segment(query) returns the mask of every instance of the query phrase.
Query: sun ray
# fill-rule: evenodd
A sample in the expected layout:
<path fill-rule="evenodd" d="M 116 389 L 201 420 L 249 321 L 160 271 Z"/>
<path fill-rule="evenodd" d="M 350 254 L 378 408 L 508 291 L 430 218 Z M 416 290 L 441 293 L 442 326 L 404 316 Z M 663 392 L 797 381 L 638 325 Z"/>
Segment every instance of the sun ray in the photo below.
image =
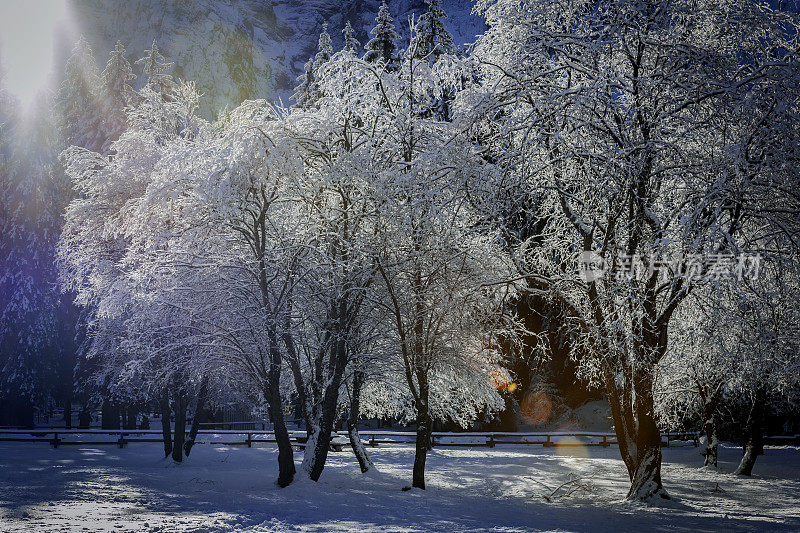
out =
<path fill-rule="evenodd" d="M 0 62 L 4 75 L 3 84 L 20 102 L 25 109 L 29 109 L 38 93 L 45 87 L 53 65 L 56 26 L 64 19 L 66 12 L 66 4 L 64 0 L 0 0 Z"/>

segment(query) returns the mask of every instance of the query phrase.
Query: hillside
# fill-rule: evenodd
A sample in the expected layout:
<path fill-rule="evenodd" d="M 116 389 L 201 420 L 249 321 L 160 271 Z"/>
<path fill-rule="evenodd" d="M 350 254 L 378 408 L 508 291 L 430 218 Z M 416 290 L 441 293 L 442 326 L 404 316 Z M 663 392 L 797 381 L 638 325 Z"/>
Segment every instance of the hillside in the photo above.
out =
<path fill-rule="evenodd" d="M 335 47 L 341 47 L 341 29 L 348 20 L 356 28 L 358 40 L 366 42 L 379 5 L 379 0 L 245 0 L 241 1 L 183 0 L 134 0 L 123 2 L 112 0 L 70 0 L 71 26 L 64 31 L 61 53 L 66 53 L 81 33 L 88 39 L 101 65 L 105 62 L 105 54 L 119 38 L 126 47 L 131 59 L 138 58 L 155 38 L 169 60 L 174 62 L 176 75 L 195 81 L 206 97 L 203 110 L 206 115 L 227 105 L 234 106 L 247 98 L 288 99 L 306 60 L 315 50 L 318 36 L 324 22 L 328 23 Z M 469 44 L 484 28 L 483 19 L 471 13 L 472 2 L 446 0 L 442 3 L 450 16 L 447 22 L 457 44 Z M 424 11 L 424 0 L 391 0 L 389 4 L 400 34 L 406 35 L 409 18 Z"/>

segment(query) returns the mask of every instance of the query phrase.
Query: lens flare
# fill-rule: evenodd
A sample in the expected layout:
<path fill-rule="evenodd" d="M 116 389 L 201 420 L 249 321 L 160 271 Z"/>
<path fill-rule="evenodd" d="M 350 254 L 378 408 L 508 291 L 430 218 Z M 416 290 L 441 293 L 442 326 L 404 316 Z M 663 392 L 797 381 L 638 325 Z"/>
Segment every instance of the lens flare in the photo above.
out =
<path fill-rule="evenodd" d="M 575 437 L 569 436 L 563 436 L 565 437 L 560 437 L 556 443 L 556 451 L 557 455 L 565 457 L 572 457 L 585 459 L 589 458 L 589 450 L 587 446 Z"/>
<path fill-rule="evenodd" d="M 549 419 L 553 409 L 553 402 L 545 392 L 541 391 L 530 391 L 524 398 L 520 406 L 520 412 L 523 419 L 529 424 L 538 425 L 544 423 Z"/>

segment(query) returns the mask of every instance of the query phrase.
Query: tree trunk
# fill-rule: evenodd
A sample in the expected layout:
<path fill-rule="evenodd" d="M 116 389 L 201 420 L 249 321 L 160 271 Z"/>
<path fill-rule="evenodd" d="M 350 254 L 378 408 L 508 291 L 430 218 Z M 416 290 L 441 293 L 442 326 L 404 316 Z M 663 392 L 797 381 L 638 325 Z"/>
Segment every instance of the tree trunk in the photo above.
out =
<path fill-rule="evenodd" d="M 119 406 L 117 403 L 107 399 L 104 399 L 101 409 L 101 425 L 102 429 L 120 429 L 120 415 Z"/>
<path fill-rule="evenodd" d="M 285 487 L 292 483 L 296 472 L 291 442 L 285 422 L 280 386 L 280 378 L 282 363 L 282 354 L 279 347 L 279 331 L 271 324 L 267 329 L 269 364 L 263 393 L 268 404 L 269 412 L 278 449 L 278 459 L 279 473 L 277 483 L 279 487 Z M 257 252 L 259 268 L 259 285 L 264 309 L 270 309 L 270 292 L 267 279 L 267 268 L 264 258 L 263 251 Z M 291 317 L 287 315 L 287 326 L 291 325 Z M 261 206 L 265 210 L 268 204 Z M 253 234 L 259 235 L 258 229 Z M 286 336 L 281 340 L 286 342 Z"/>
<path fill-rule="evenodd" d="M 704 457 L 704 466 L 709 467 L 717 467 L 718 463 L 718 440 L 716 432 L 716 428 L 714 410 L 713 404 L 704 404 L 704 430 L 706 437 L 706 448 L 703 453 Z"/>
<path fill-rule="evenodd" d="M 432 429 L 432 425 L 427 406 L 426 404 L 418 403 L 417 408 L 417 426 L 415 448 L 415 455 L 413 468 L 412 487 L 425 489 L 425 470 L 426 458 L 429 448 Z"/>
<path fill-rule="evenodd" d="M 670 499 L 663 487 L 661 477 L 661 437 L 653 413 L 652 377 L 645 372 L 644 376 L 640 375 L 635 379 L 627 376 L 620 391 L 613 376 L 606 376 L 606 389 L 621 455 L 628 471 L 631 485 L 626 498 L 630 500 L 649 500 L 655 497 Z"/>
<path fill-rule="evenodd" d="M 296 413 L 302 421 L 308 433 L 311 428 L 311 416 L 309 412 L 308 398 L 303 378 L 303 372 L 299 364 L 299 359 L 293 337 L 290 334 L 286 333 L 281 337 L 287 350 L 289 366 L 292 374 L 297 396 L 295 405 L 299 413 Z"/>
<path fill-rule="evenodd" d="M 273 425 L 273 429 L 278 448 L 278 455 L 279 473 L 277 484 L 281 487 L 285 487 L 292 483 L 296 471 L 291 443 L 286 425 L 279 391 L 276 386 L 269 393 L 272 399 L 268 402 Z"/>
<path fill-rule="evenodd" d="M 162 431 L 162 435 L 165 457 L 168 457 L 171 453 L 173 449 L 171 434 L 171 427 L 170 422 L 171 414 L 169 398 L 166 388 L 162 393 L 159 402 L 159 406 L 161 417 Z"/>
<path fill-rule="evenodd" d="M 138 417 L 138 410 L 135 404 L 128 404 L 122 408 L 124 411 L 124 418 L 123 429 L 136 429 L 137 426 L 136 421 Z"/>
<path fill-rule="evenodd" d="M 69 396 L 65 399 L 64 406 L 64 413 L 65 429 L 72 429 L 72 400 L 71 395 L 67 395 Z"/>
<path fill-rule="evenodd" d="M 332 383 L 327 386 L 324 393 L 320 413 L 313 428 L 309 428 L 310 433 L 303 465 L 309 476 L 314 481 L 318 481 L 324 468 L 332 437 L 333 426 L 335 421 L 338 398 L 338 390 L 341 379 L 338 383 Z"/>
<path fill-rule="evenodd" d="M 637 452 L 635 456 L 630 457 L 629 471 L 633 471 L 631 478 L 631 485 L 626 499 L 647 500 L 657 496 L 666 499 L 670 499 L 663 487 L 661 477 L 661 465 L 662 457 L 660 436 L 656 429 L 656 439 L 652 438 L 648 430 L 645 436 L 642 431 L 636 440 Z"/>
<path fill-rule="evenodd" d="M 91 413 L 88 406 L 84 403 L 79 413 L 78 422 L 78 429 L 89 429 L 91 424 Z"/>
<path fill-rule="evenodd" d="M 175 462 L 182 462 L 183 456 L 183 446 L 185 437 L 186 415 L 186 399 L 185 392 L 177 387 L 174 393 L 173 409 L 175 416 L 174 441 L 172 451 L 172 457 Z"/>
<path fill-rule="evenodd" d="M 303 463 L 303 467 L 313 481 L 318 481 L 324 468 L 331 441 L 331 436 L 337 415 L 338 400 L 339 392 L 347 362 L 347 348 L 344 336 L 345 328 L 339 325 L 337 340 L 332 342 L 328 369 L 329 377 L 322 396 L 322 402 L 319 413 L 314 421 L 314 427 L 309 427 L 309 438 Z M 337 317 L 342 317 L 341 312 Z"/>
<path fill-rule="evenodd" d="M 184 444 L 184 454 L 188 457 L 196 439 L 201 421 L 202 413 L 204 412 L 205 404 L 207 400 L 208 390 L 208 377 L 203 377 L 200 386 L 194 411 L 194 414 L 192 424 L 189 435 Z"/>
<path fill-rule="evenodd" d="M 277 336 L 271 329 L 268 333 L 270 344 L 270 366 L 268 372 L 267 381 L 264 393 L 268 404 L 269 412 L 278 449 L 278 456 L 279 474 L 277 482 L 278 486 L 285 487 L 292 483 L 296 472 L 294 461 L 294 455 L 285 421 L 282 398 L 280 390 L 280 376 L 282 359 Z"/>
<path fill-rule="evenodd" d="M 765 407 L 765 402 L 760 394 L 756 394 L 751 405 L 746 426 L 745 442 L 743 448 L 743 456 L 739 465 L 734 473 L 738 475 L 750 476 L 758 455 L 763 454 L 763 422 Z"/>
<path fill-rule="evenodd" d="M 348 420 L 348 434 L 351 446 L 359 464 L 362 474 L 368 471 L 375 466 L 370 459 L 364 445 L 361 440 L 357 427 L 360 409 L 360 399 L 361 389 L 365 380 L 365 373 L 359 370 L 355 370 L 353 378 L 352 394 Z"/>

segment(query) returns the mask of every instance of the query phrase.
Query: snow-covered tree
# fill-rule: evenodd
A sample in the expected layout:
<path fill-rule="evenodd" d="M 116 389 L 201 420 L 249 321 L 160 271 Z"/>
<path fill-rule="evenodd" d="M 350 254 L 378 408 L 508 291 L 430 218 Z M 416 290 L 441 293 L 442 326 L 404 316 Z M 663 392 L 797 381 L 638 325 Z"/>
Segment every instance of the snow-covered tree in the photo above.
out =
<path fill-rule="evenodd" d="M 389 352 L 382 373 L 392 385 L 373 382 L 365 396 L 374 395 L 377 387 L 398 387 L 398 382 L 405 385 L 390 402 L 381 397 L 368 412 L 377 415 L 390 415 L 416 422 L 417 434 L 412 486 L 425 489 L 425 464 L 434 422 L 453 423 L 465 428 L 483 413 L 497 411 L 504 405 L 490 376 L 501 363 L 498 348 L 501 330 L 505 333 L 502 315 L 501 293 L 486 287 L 509 276 L 509 268 L 499 259 L 503 253 L 485 236 L 474 233 L 474 228 L 464 227 L 467 218 L 454 207 L 439 202 L 455 200 L 439 190 L 432 194 L 430 182 L 412 174 L 412 184 L 402 193 L 418 195 L 397 203 L 398 210 L 388 209 L 397 225 L 392 224 L 386 236 L 385 253 L 380 264 L 382 298 L 381 304 L 394 328 L 391 335 L 394 350 Z M 415 190 L 416 186 L 425 187 L 427 191 Z"/>
<path fill-rule="evenodd" d="M 351 21 L 347 21 L 342 31 L 344 44 L 344 49 L 354 54 L 357 54 L 361 47 L 361 43 L 355 37 L 355 32 L 350 22 Z"/>
<path fill-rule="evenodd" d="M 150 49 L 145 50 L 145 55 L 136 61 L 136 64 L 140 66 L 142 73 L 146 79 L 146 85 L 152 90 L 166 96 L 170 94 L 175 85 L 175 82 L 170 72 L 174 63 L 166 61 L 154 40 Z"/>
<path fill-rule="evenodd" d="M 334 110 L 336 120 L 344 132 L 356 125 L 345 142 L 367 158 L 372 195 L 380 207 L 370 226 L 378 240 L 371 245 L 375 270 L 368 294 L 386 326 L 376 350 L 384 354 L 365 384 L 364 409 L 371 414 L 396 415 L 417 421 L 417 441 L 413 485 L 424 489 L 425 461 L 434 420 L 468 425 L 483 409 L 493 410 L 502 403 L 488 376 L 497 364 L 493 341 L 499 329 L 505 326 L 498 296 L 508 289 L 492 290 L 489 284 L 512 275 L 493 239 L 480 231 L 466 206 L 467 183 L 484 179 L 492 170 L 457 129 L 420 116 L 416 92 L 427 93 L 437 78 L 429 76 L 428 64 L 409 58 L 400 72 L 391 73 L 342 54 L 332 59 L 325 71 L 324 97 L 319 107 Z M 374 125 L 366 132 L 358 126 L 360 119 Z"/>
<path fill-rule="evenodd" d="M 76 330 L 81 311 L 70 304 L 71 295 L 58 293 L 55 274 L 55 241 L 62 225 L 61 213 L 74 194 L 70 181 L 65 176 L 56 156 L 65 145 L 73 144 L 94 150 L 108 150 L 109 136 L 106 119 L 112 114 L 103 77 L 99 74 L 87 41 L 81 37 L 67 60 L 62 81 L 53 101 L 41 100 L 35 110 L 35 116 L 29 117 L 25 131 L 18 129 L 13 181 L 20 195 L 8 199 L 18 204 L 17 223 L 21 222 L 20 216 L 31 217 L 27 236 L 15 245 L 18 259 L 28 256 L 19 266 L 26 265 L 30 282 L 29 287 L 48 298 L 29 298 L 31 309 L 37 309 L 38 316 L 43 319 L 50 317 L 52 328 L 48 333 L 40 331 L 41 337 L 54 345 L 34 348 L 35 360 L 49 367 L 49 371 L 38 370 L 39 403 L 53 401 L 63 402 L 67 427 L 71 424 L 70 414 L 73 395 L 73 373 L 78 341 L 82 333 Z M 20 327 L 26 323 L 19 315 L 15 320 Z M 20 269 L 15 276 L 18 281 L 23 280 Z M 26 251 L 19 247 L 24 240 Z M 10 230 L 8 244 L 12 243 Z"/>
<path fill-rule="evenodd" d="M 452 36 L 444 24 L 447 15 L 441 5 L 441 0 L 426 0 L 427 10 L 417 20 L 415 26 L 412 47 L 417 58 L 434 63 L 444 54 L 452 54 L 456 51 Z"/>
<path fill-rule="evenodd" d="M 721 410 L 724 404 L 727 387 L 734 376 L 734 360 L 724 347 L 722 329 L 726 319 L 725 309 L 717 301 L 715 292 L 696 291 L 691 301 L 686 303 L 676 314 L 667 351 L 659 363 L 655 388 L 655 406 L 660 422 L 669 429 L 685 430 L 699 428 L 705 435 L 704 466 L 717 466 L 719 438 L 718 433 Z"/>
<path fill-rule="evenodd" d="M 735 474 L 750 475 L 757 458 L 763 451 L 766 415 L 770 412 L 779 413 L 795 412 L 800 401 L 800 318 L 797 259 L 790 262 L 767 262 L 759 276 L 740 287 L 732 296 L 726 308 L 731 319 L 727 326 L 731 329 L 722 333 L 724 348 L 735 360 L 733 379 L 729 386 L 731 395 L 743 400 L 746 416 L 742 426 L 743 456 Z"/>
<path fill-rule="evenodd" d="M 304 67 L 304 73 L 297 78 L 298 84 L 295 88 L 292 98 L 295 102 L 297 107 L 304 109 L 308 109 L 315 104 L 321 96 L 320 92 L 318 79 L 320 70 L 331 57 L 333 50 L 331 43 L 331 38 L 327 30 L 327 23 L 324 23 L 318 41 L 317 53 L 307 61 Z"/>
<path fill-rule="evenodd" d="M 692 302 L 676 317 L 669 350 L 659 365 L 659 378 L 656 389 L 657 406 L 662 421 L 671 426 L 700 427 L 706 433 L 705 466 L 717 466 L 718 428 L 726 421 L 734 439 L 740 439 L 745 449 L 737 474 L 750 475 L 756 456 L 762 453 L 765 416 L 769 413 L 779 414 L 789 412 L 797 406 L 797 369 L 800 364 L 797 327 L 796 260 L 783 260 L 779 262 L 768 261 L 760 265 L 758 275 L 741 283 L 725 281 L 694 292 Z"/>
<path fill-rule="evenodd" d="M 373 63 L 380 61 L 388 68 L 394 68 L 397 61 L 396 56 L 397 47 L 395 43 L 399 36 L 396 31 L 394 23 L 385 0 L 383 0 L 381 4 L 375 21 L 376 25 L 370 32 L 374 37 L 368 41 L 365 47 L 366 51 L 363 57 L 365 61 Z"/>
<path fill-rule="evenodd" d="M 56 106 L 61 124 L 61 134 L 64 145 L 75 145 L 94 150 L 100 150 L 105 135 L 100 97 L 102 80 L 90 46 L 82 35 L 75 45 L 65 65 L 63 81 L 56 96 Z"/>
<path fill-rule="evenodd" d="M 126 128 L 126 107 L 139 99 L 128 82 L 134 78 L 131 67 L 124 55 L 124 48 L 119 42 L 112 52 L 102 74 L 97 73 L 87 45 L 82 38 L 67 65 L 65 79 L 57 97 L 57 104 L 60 109 L 85 109 L 86 118 L 78 117 L 75 111 L 60 113 L 62 122 L 73 134 L 63 136 L 62 146 L 75 145 L 105 154 L 109 153 L 111 145 Z M 102 385 L 82 383 L 83 396 L 86 401 L 95 396 L 94 401 L 103 401 L 104 425 L 119 427 L 119 407 Z M 85 374 L 93 364 L 82 356 L 79 364 L 81 376 Z M 87 308 L 83 314 L 86 321 L 92 321 L 91 313 Z M 171 81 L 168 75 L 160 74 L 164 85 Z M 87 85 L 90 79 L 93 85 L 89 90 L 77 90 Z M 72 197 L 71 191 L 66 197 L 65 202 Z M 156 48 L 155 55 L 156 60 L 159 55 Z M 77 316 L 80 312 L 74 308 L 74 312 Z M 80 346 L 89 346 L 85 341 Z M 55 154 L 62 148 L 55 148 Z M 67 294 L 63 298 L 72 298 Z M 77 78 L 80 82 L 72 81 Z"/>
<path fill-rule="evenodd" d="M 315 72 L 319 72 L 322 68 L 330 59 L 334 52 L 332 47 L 330 35 L 327 30 L 328 24 L 323 22 L 322 30 L 319 37 L 318 42 L 317 52 L 314 57 L 313 67 Z"/>
<path fill-rule="evenodd" d="M 75 324 L 66 299 L 62 299 L 58 288 L 54 260 L 54 249 L 61 223 L 61 211 L 71 196 L 71 190 L 54 155 L 59 148 L 57 121 L 47 100 L 40 100 L 33 111 L 34 116 L 24 121 L 17 117 L 11 99 L 0 91 L 0 114 L 3 124 L 0 128 L 0 164 L 2 196 L 0 203 L 0 221 L 3 237 L 0 241 L 0 386 L 0 417 L 9 425 L 33 425 L 34 408 L 43 412 L 56 402 L 67 406 L 72 400 L 72 368 L 74 353 Z"/>
<path fill-rule="evenodd" d="M 87 357 L 99 359 L 100 364 L 96 378 L 101 389 L 108 387 L 112 396 L 144 401 L 172 396 L 172 409 L 178 422 L 185 417 L 186 398 L 193 378 L 182 363 L 185 358 L 186 345 L 174 350 L 174 340 L 184 337 L 174 332 L 187 330 L 191 320 L 171 312 L 135 274 L 142 264 L 139 256 L 132 255 L 137 238 L 145 238 L 145 231 L 132 234 L 127 231 L 128 215 L 138 205 L 164 152 L 173 145 L 189 141 L 197 134 L 200 120 L 193 116 L 198 97 L 191 84 L 178 84 L 167 101 L 148 85 L 140 93 L 140 103 L 128 111 L 128 129 L 111 147 L 116 154 L 112 159 L 79 147 L 71 147 L 62 154 L 63 165 L 81 195 L 69 205 L 59 247 L 63 285 L 76 293 L 78 303 L 90 309 L 91 313 Z M 182 457 L 182 426 L 177 424 L 174 445 L 166 440 L 170 431 L 168 411 L 165 418 L 165 451 L 179 461 Z M 163 225 L 152 229 L 164 231 Z"/>
<path fill-rule="evenodd" d="M 35 209 L 37 188 L 32 175 L 26 175 L 19 158 L 21 148 L 17 145 L 18 119 L 12 97 L 0 85 L 0 193 L 0 229 L 4 237 L 0 242 L 0 325 L 0 419 L 7 425 L 33 425 L 34 408 L 46 393 L 36 375 L 46 374 L 41 366 L 46 339 L 52 328 L 52 314 L 39 279 L 41 265 L 36 259 L 42 250 L 41 236 L 31 210 Z"/>
<path fill-rule="evenodd" d="M 370 179 L 371 151 L 353 109 L 335 105 L 339 98 L 323 96 L 313 113 L 293 113 L 288 119 L 288 125 L 302 147 L 307 168 L 304 186 L 297 192 L 300 203 L 298 207 L 308 231 L 308 255 L 299 268 L 307 277 L 295 293 L 294 312 L 307 327 L 298 329 L 294 337 L 298 351 L 290 348 L 288 361 L 294 375 L 309 432 L 309 441 L 303 463 L 303 471 L 316 482 L 324 468 L 334 423 L 339 415 L 339 397 L 344 385 L 345 373 L 353 353 L 353 340 L 358 334 L 360 322 L 364 315 L 366 292 L 375 275 L 373 247 L 374 233 L 372 224 L 377 200 Z M 331 86 L 329 71 L 336 66 L 326 66 L 322 79 L 326 80 L 320 91 L 322 95 L 342 94 L 339 88 Z"/>
<path fill-rule="evenodd" d="M 313 58 L 309 58 L 304 65 L 304 71 L 297 79 L 298 84 L 294 89 L 294 93 L 291 98 L 295 103 L 295 105 L 301 108 L 307 108 L 312 104 L 311 96 L 315 82 L 313 66 Z"/>
<path fill-rule="evenodd" d="M 102 88 L 99 95 L 101 100 L 100 106 L 104 129 L 104 142 L 100 149 L 102 153 L 107 153 L 111 143 L 119 138 L 126 128 L 126 108 L 136 102 L 136 94 L 129 82 L 136 78 L 130 64 L 125 56 L 125 49 L 121 42 L 117 41 L 115 48 L 111 52 L 106 66 L 101 75 L 102 81 Z"/>
<path fill-rule="evenodd" d="M 582 5 L 535 1 L 484 0 L 477 5 L 490 26 L 475 48 L 486 80 L 483 88 L 461 94 L 461 112 L 482 114 L 474 129 L 490 133 L 488 146 L 507 172 L 507 188 L 525 196 L 516 205 L 529 205 L 536 211 L 523 213 L 533 223 L 544 221 L 543 227 L 520 247 L 519 256 L 532 291 L 558 301 L 580 327 L 579 342 L 571 348 L 586 378 L 603 387 L 610 404 L 621 452 L 631 480 L 629 498 L 667 497 L 660 478 L 660 437 L 654 414 L 653 386 L 655 368 L 667 350 L 672 316 L 692 289 L 690 257 L 740 252 L 746 242 L 751 252 L 768 243 L 741 229 L 746 222 L 784 232 L 761 215 L 766 190 L 790 205 L 792 196 L 783 193 L 794 181 L 777 157 L 752 157 L 754 129 L 739 127 L 749 121 L 768 120 L 776 126 L 756 134 L 763 146 L 783 141 L 795 108 L 769 105 L 770 95 L 791 85 L 788 80 L 797 78 L 799 64 L 782 25 L 795 25 L 793 19 L 749 2 L 706 3 L 701 10 L 692 2 L 674 4 L 666 11 L 657 3 L 625 2 L 585 9 Z M 608 275 L 599 278 L 575 267 L 578 258 L 604 260 Z M 772 172 L 777 172 L 783 185 L 777 189 L 764 180 Z"/>

